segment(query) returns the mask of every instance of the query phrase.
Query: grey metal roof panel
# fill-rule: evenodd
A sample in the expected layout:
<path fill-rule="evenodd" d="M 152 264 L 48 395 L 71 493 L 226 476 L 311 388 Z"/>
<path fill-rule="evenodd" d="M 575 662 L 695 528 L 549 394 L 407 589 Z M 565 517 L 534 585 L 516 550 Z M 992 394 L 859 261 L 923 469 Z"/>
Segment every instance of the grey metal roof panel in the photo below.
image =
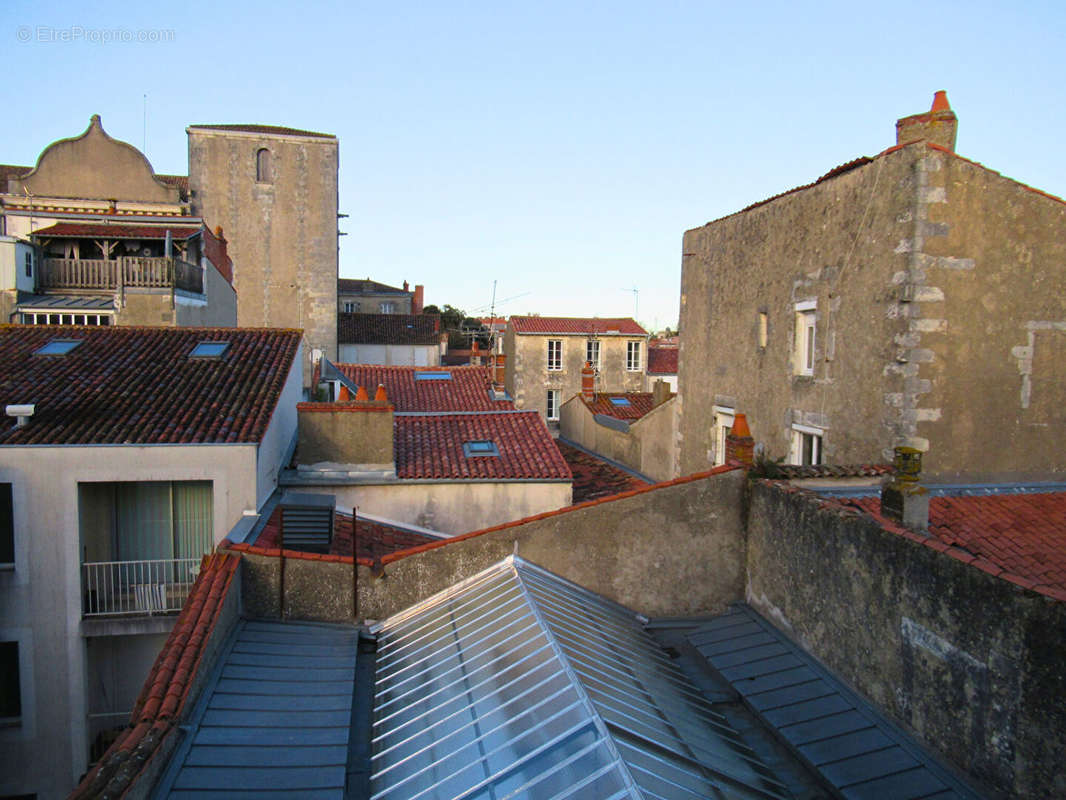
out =
<path fill-rule="evenodd" d="M 105 296 L 73 295 L 51 294 L 47 295 L 24 295 L 20 297 L 17 304 L 19 310 L 35 310 L 40 309 L 61 311 L 113 311 L 115 307 L 114 297 L 109 294 Z"/>
<path fill-rule="evenodd" d="M 158 796 L 176 798 L 193 796 L 235 799 L 254 796 L 344 798 L 358 641 L 358 632 L 354 627 L 303 623 L 241 621 L 227 643 L 217 669 L 190 720 L 192 730 L 174 756 Z"/>
<path fill-rule="evenodd" d="M 846 688 L 821 665 L 750 608 L 741 604 L 721 616 L 701 622 L 687 638 L 711 667 L 735 689 L 755 713 L 836 791 L 848 798 L 908 798 L 946 792 L 945 798 L 973 798 L 978 796 L 857 695 Z"/>

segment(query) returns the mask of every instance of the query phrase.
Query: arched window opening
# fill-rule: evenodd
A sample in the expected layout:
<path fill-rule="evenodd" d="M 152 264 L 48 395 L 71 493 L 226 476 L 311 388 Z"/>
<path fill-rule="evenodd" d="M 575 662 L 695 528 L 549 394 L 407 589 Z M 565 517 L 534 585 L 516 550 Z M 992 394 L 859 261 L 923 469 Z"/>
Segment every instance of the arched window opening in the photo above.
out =
<path fill-rule="evenodd" d="M 256 182 L 269 183 L 273 182 L 273 177 L 270 151 L 266 148 L 262 148 L 257 151 L 256 158 Z"/>

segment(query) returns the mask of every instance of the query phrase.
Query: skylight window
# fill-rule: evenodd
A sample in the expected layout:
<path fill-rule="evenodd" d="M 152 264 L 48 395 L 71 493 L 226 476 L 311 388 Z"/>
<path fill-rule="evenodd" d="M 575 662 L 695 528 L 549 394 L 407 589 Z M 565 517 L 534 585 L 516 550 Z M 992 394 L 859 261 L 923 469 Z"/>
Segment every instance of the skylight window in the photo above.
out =
<path fill-rule="evenodd" d="M 423 371 L 419 372 L 415 372 L 414 376 L 416 380 L 451 380 L 452 376 L 450 372 L 444 371 Z"/>
<path fill-rule="evenodd" d="M 229 342 L 219 341 L 204 341 L 198 343 L 190 353 L 190 358 L 216 359 L 221 357 L 225 353 L 229 346 Z"/>
<path fill-rule="evenodd" d="M 495 443 L 489 440 L 476 440 L 472 441 L 464 442 L 463 447 L 465 457 L 486 457 L 499 456 L 499 451 Z"/>
<path fill-rule="evenodd" d="M 36 355 L 65 355 L 69 353 L 83 342 L 79 339 L 53 339 L 33 352 Z"/>
<path fill-rule="evenodd" d="M 627 407 L 631 405 L 629 399 L 622 397 L 611 397 L 610 401 L 613 406 Z"/>

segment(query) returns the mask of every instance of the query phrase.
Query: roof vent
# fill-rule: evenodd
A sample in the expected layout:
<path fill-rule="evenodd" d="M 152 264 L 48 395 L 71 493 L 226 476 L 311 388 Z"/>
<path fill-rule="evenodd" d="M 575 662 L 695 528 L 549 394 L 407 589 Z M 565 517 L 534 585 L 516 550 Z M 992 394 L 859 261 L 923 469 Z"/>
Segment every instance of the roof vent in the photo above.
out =
<path fill-rule="evenodd" d="M 5 412 L 7 416 L 17 418 L 17 427 L 24 427 L 29 423 L 29 418 L 33 416 L 35 412 L 35 404 L 14 404 L 5 406 Z"/>
<path fill-rule="evenodd" d="M 333 536 L 334 529 L 335 497 L 331 495 L 304 493 L 294 493 L 285 496 L 282 501 L 281 518 L 281 547 L 300 551 L 325 553 L 329 551 Z"/>

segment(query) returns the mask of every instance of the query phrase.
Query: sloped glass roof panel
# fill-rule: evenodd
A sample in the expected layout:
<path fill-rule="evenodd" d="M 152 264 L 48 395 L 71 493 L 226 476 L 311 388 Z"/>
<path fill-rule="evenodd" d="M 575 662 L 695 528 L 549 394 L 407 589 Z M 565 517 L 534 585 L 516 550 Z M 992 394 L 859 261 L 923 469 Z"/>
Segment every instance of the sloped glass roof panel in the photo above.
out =
<path fill-rule="evenodd" d="M 560 579 L 514 556 L 372 628 L 379 642 L 374 707 L 371 791 L 373 798 L 611 798 L 778 797 L 786 795 L 773 776 L 646 632 L 633 612 Z"/>

